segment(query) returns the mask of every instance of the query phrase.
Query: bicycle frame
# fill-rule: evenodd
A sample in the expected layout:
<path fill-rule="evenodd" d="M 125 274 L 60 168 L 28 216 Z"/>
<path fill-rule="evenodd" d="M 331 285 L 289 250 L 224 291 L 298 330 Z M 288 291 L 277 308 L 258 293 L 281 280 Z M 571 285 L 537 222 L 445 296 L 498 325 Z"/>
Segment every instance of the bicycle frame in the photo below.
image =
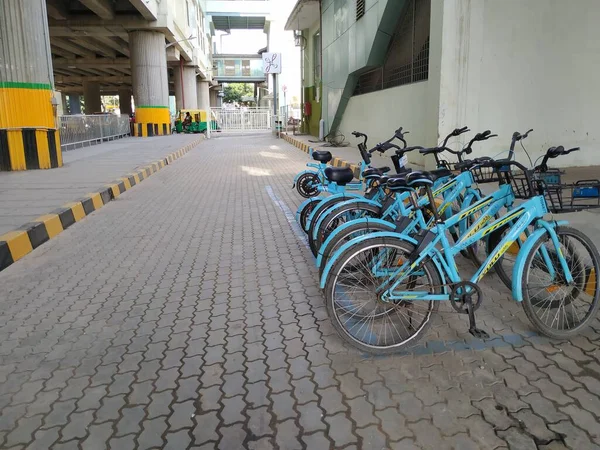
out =
<path fill-rule="evenodd" d="M 571 283 L 573 278 L 563 254 L 560 250 L 557 234 L 553 231 L 556 226 L 540 219 L 547 213 L 547 207 L 543 196 L 536 196 L 508 212 L 502 217 L 489 224 L 482 227 L 480 222 L 495 208 L 500 201 L 493 202 L 487 212 L 466 231 L 470 237 L 463 238 L 458 244 L 451 246 L 445 234 L 446 229 L 459 221 L 462 213 L 457 214 L 445 223 L 438 223 L 433 231 L 437 236 L 423 249 L 414 261 L 407 261 L 392 273 L 382 274 L 386 279 L 383 284 L 379 286 L 379 292 L 383 291 L 383 299 L 387 301 L 395 301 L 404 299 L 445 301 L 449 299 L 448 294 L 436 294 L 395 291 L 398 286 L 409 276 L 410 272 L 427 258 L 432 257 L 443 271 L 451 283 L 462 281 L 458 272 L 455 260 L 455 256 L 461 251 L 482 239 L 489 234 L 512 221 L 517 220 L 511 226 L 508 232 L 488 256 L 484 262 L 470 280 L 473 284 L 479 282 L 497 261 L 531 224 L 535 224 L 549 234 L 557 251 L 561 267 L 564 272 L 567 283 Z M 542 248 L 541 252 L 549 270 L 551 277 L 555 275 L 553 267 L 546 249 Z M 523 260 L 515 265 L 515 270 L 523 267 Z M 518 258 L 526 258 L 526 253 L 520 252 Z M 513 291 L 521 289 L 513 283 Z M 483 199 L 477 203 L 481 206 L 487 199 Z M 523 296 L 517 295 L 515 299 L 519 302 Z M 442 247 L 442 253 L 436 247 L 439 243 Z M 390 287 L 389 280 L 394 280 Z"/>

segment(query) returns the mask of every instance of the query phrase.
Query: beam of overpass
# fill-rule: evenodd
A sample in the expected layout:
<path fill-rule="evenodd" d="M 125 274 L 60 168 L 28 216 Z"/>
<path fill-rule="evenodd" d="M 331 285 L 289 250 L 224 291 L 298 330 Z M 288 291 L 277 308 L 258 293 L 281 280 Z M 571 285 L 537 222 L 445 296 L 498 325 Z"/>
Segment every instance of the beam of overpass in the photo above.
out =
<path fill-rule="evenodd" d="M 65 69 L 72 68 L 86 69 L 103 68 L 130 67 L 130 60 L 126 58 L 77 58 L 75 59 L 53 58 L 53 66 L 57 68 L 61 68 Z"/>
<path fill-rule="evenodd" d="M 94 39 L 107 46 L 119 52 L 128 57 L 130 56 L 130 53 L 128 45 L 123 44 L 110 37 L 102 36 L 94 36 Z"/>
<path fill-rule="evenodd" d="M 113 20 L 115 16 L 112 4 L 109 0 L 79 0 L 80 4 L 81 3 L 101 18 L 105 20 Z"/>
<path fill-rule="evenodd" d="M 55 83 L 60 84 L 80 84 L 84 82 L 82 81 L 97 82 L 107 84 L 115 84 L 122 83 L 131 84 L 132 80 L 132 76 L 55 76 Z"/>

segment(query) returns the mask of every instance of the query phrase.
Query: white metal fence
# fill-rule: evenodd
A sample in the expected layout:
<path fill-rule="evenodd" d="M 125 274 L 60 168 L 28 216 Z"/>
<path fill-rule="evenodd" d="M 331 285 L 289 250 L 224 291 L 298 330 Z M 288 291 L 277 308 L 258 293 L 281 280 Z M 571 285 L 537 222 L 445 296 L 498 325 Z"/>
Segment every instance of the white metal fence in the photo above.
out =
<path fill-rule="evenodd" d="M 273 112 L 268 108 L 251 108 L 224 107 L 220 108 L 211 108 L 214 115 L 213 120 L 217 123 L 213 125 L 213 129 L 220 130 L 226 132 L 257 131 L 266 131 L 271 130 L 272 126 L 271 117 Z"/>
<path fill-rule="evenodd" d="M 130 134 L 130 128 L 129 117 L 125 115 L 120 116 L 109 114 L 103 115 L 85 115 L 59 116 L 61 149 L 65 151 L 77 148 L 123 137 Z"/>

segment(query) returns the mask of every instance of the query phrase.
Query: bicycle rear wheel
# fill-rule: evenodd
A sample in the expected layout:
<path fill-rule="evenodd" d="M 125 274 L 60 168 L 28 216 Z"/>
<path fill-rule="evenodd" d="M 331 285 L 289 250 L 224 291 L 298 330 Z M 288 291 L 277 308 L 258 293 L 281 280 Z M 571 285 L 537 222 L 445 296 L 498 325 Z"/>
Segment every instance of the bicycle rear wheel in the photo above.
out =
<path fill-rule="evenodd" d="M 363 202 L 358 202 L 345 206 L 330 212 L 324 217 L 317 231 L 317 236 L 314 240 L 310 234 L 309 239 L 309 244 L 313 250 L 314 255 L 317 256 L 320 248 L 332 231 L 343 224 L 352 220 L 368 217 L 376 218 L 381 216 L 381 207 Z"/>
<path fill-rule="evenodd" d="M 577 230 L 569 227 L 558 227 L 556 230 L 561 248 L 556 249 L 547 235 L 541 237 L 534 245 L 526 258 L 522 282 L 524 311 L 531 322 L 542 334 L 557 339 L 569 338 L 585 329 L 596 316 L 600 305 L 600 289 L 596 279 L 600 266 L 600 254 L 589 237 Z M 571 284 L 567 284 L 558 256 L 561 251 L 574 280 Z M 542 247 L 546 248 L 547 257 L 542 257 Z"/>
<path fill-rule="evenodd" d="M 433 315 L 439 308 L 439 301 L 405 300 L 394 302 L 383 301 L 377 293 L 377 288 L 386 278 L 375 276 L 372 269 L 374 264 L 378 263 L 378 271 L 392 270 L 408 258 L 414 249 L 413 245 L 403 240 L 380 237 L 367 240 L 348 249 L 336 261 L 332 268 L 324 290 L 327 309 L 333 325 L 343 339 L 356 348 L 374 354 L 386 354 L 393 353 L 415 344 L 425 333 L 432 321 Z M 441 277 L 436 266 L 429 260 L 416 270 L 399 289 L 404 291 L 441 293 Z"/>
<path fill-rule="evenodd" d="M 390 231 L 390 227 L 384 225 L 376 222 L 374 223 L 366 223 L 362 222 L 350 226 L 327 243 L 326 248 L 320 248 L 319 253 L 322 253 L 322 261 L 319 270 L 319 278 L 321 277 L 329 259 L 339 248 L 354 238 L 367 234 L 379 231 Z"/>

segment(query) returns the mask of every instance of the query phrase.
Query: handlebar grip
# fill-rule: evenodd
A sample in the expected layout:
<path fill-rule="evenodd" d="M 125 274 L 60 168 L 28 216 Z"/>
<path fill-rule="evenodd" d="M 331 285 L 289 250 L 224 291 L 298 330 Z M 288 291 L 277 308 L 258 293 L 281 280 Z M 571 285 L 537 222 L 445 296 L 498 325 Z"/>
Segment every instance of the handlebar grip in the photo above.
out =
<path fill-rule="evenodd" d="M 571 152 L 578 151 L 580 150 L 580 147 L 574 147 L 576 148 L 572 148 L 568 150 L 564 151 L 564 154 L 567 154 Z"/>
<path fill-rule="evenodd" d="M 491 131 L 489 130 L 487 130 L 480 134 L 482 135 L 479 135 L 483 138 L 484 138 L 490 135 L 491 133 Z"/>
<path fill-rule="evenodd" d="M 397 129 L 394 134 L 402 134 L 403 127 L 401 127 Z"/>
<path fill-rule="evenodd" d="M 365 137 L 365 134 L 361 133 L 362 132 L 353 131 L 352 134 L 353 135 L 358 138 L 359 137 Z"/>

